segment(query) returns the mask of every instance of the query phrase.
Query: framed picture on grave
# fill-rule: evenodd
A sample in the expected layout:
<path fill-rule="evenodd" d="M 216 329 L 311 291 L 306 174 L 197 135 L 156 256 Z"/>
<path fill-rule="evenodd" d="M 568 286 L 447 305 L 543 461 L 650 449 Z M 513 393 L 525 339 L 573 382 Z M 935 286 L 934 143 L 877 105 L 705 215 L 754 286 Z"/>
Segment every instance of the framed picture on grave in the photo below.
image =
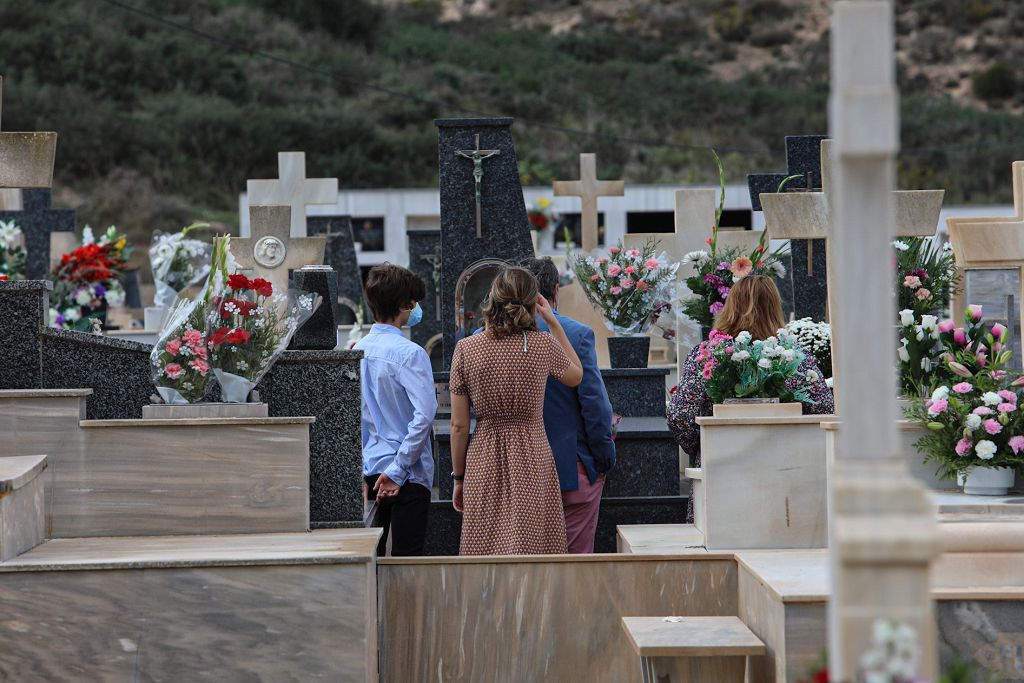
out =
<path fill-rule="evenodd" d="M 494 259 L 484 259 L 471 264 L 458 278 L 455 289 L 455 309 L 456 337 L 460 339 L 471 335 L 483 326 L 482 315 L 482 308 L 489 293 L 492 281 L 501 269 L 506 265 L 505 261 Z"/>
<path fill-rule="evenodd" d="M 575 213 L 569 212 L 567 213 L 561 213 L 559 220 L 555 227 L 554 232 L 555 244 L 564 246 L 565 242 L 564 236 L 566 227 L 568 228 L 574 245 L 582 245 L 582 224 L 581 214 L 577 212 Z M 605 246 L 605 216 L 603 212 L 598 212 L 598 246 Z"/>
<path fill-rule="evenodd" d="M 363 252 L 379 252 L 385 250 L 385 230 L 384 217 L 380 216 L 361 217 L 353 216 L 352 221 L 353 239 Z"/>
<path fill-rule="evenodd" d="M 982 306 L 983 324 L 987 326 L 997 322 L 1006 326 L 1010 331 L 1010 343 L 1013 353 L 1010 366 L 1017 369 L 1021 369 L 1021 322 L 1018 312 L 1020 308 L 1016 293 L 1021 292 L 1021 270 L 1014 268 L 967 268 L 964 274 L 964 287 L 965 301 L 970 304 L 978 304 Z"/>

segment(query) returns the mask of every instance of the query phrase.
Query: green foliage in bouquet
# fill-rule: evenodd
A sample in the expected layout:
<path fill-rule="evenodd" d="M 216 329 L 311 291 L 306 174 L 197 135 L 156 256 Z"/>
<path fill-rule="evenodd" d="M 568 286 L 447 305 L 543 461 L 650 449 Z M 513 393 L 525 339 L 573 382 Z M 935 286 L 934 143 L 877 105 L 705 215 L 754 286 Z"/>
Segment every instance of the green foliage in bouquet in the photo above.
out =
<path fill-rule="evenodd" d="M 811 404 L 810 387 L 819 379 L 813 371 L 803 374 L 799 368 L 806 355 L 797 345 L 792 334 L 783 327 L 776 336 L 763 340 L 753 340 L 749 332 L 743 331 L 734 338 L 716 330 L 712 331 L 708 340 L 701 343 L 695 358 L 701 365 L 706 391 L 714 403 L 722 403 L 725 399 L 740 398 L 776 398 L 785 403 L 797 402 Z"/>
<path fill-rule="evenodd" d="M 893 242 L 897 259 L 897 289 L 899 310 L 910 310 L 917 316 L 941 312 L 949 303 L 950 299 L 960 280 L 953 253 L 948 243 L 940 245 L 936 239 L 917 237 Z"/>

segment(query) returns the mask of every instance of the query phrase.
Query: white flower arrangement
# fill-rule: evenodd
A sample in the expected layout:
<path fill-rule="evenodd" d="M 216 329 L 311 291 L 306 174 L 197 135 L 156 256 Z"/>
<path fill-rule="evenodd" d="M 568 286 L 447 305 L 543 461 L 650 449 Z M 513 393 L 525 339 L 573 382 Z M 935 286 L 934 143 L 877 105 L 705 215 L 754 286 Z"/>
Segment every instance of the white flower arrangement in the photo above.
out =
<path fill-rule="evenodd" d="M 872 646 L 862 654 L 859 662 L 862 672 L 862 680 L 866 683 L 890 683 L 917 680 L 920 655 L 920 647 L 917 633 L 912 627 L 891 620 L 879 619 L 873 625 Z"/>
<path fill-rule="evenodd" d="M 825 322 L 815 322 L 809 317 L 790 322 L 785 328 L 788 334 L 792 335 L 793 340 L 806 352 L 814 356 L 817 364 L 826 377 L 831 377 L 832 360 L 831 355 L 831 326 Z"/>

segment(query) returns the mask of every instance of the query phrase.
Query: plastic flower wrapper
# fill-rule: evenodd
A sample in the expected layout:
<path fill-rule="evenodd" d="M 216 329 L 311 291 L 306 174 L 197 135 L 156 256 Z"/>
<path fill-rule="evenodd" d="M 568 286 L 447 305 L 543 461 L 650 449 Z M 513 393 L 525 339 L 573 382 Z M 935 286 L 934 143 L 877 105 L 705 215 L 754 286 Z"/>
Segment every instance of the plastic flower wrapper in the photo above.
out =
<path fill-rule="evenodd" d="M 195 300 L 182 299 L 177 301 L 165 322 L 151 353 L 151 374 L 158 393 L 166 404 L 185 404 L 198 402 L 203 399 L 212 376 L 210 358 L 211 351 L 206 322 L 211 308 L 215 308 L 227 288 L 225 274 L 235 268 L 229 249 L 229 236 L 214 238 L 211 268 L 205 285 Z"/>
<path fill-rule="evenodd" d="M 154 240 L 149 250 L 149 255 L 156 288 L 154 306 L 161 308 L 169 308 L 173 307 L 180 293 L 189 287 L 202 281 L 210 272 L 212 246 L 200 240 L 187 237 L 194 230 L 210 227 L 208 223 L 193 223 L 177 233 L 155 233 Z"/>
<path fill-rule="evenodd" d="M 656 242 L 650 239 L 642 249 L 624 249 L 621 243 L 609 249 L 607 256 L 577 255 L 572 262 L 572 268 L 589 301 L 604 317 L 608 328 L 621 335 L 641 334 L 657 323 L 665 325 L 672 319 L 670 303 L 675 296 L 675 277 L 679 264 L 671 261 L 665 253 L 656 254 Z"/>
<path fill-rule="evenodd" d="M 211 348 L 211 360 L 215 375 L 221 387 L 222 401 L 237 403 L 246 402 L 251 391 L 288 345 L 294 333 L 313 313 L 321 303 L 320 295 L 294 290 L 276 291 L 272 283 L 262 278 L 251 279 L 236 273 L 228 277 L 226 290 L 207 315 L 207 331 Z"/>

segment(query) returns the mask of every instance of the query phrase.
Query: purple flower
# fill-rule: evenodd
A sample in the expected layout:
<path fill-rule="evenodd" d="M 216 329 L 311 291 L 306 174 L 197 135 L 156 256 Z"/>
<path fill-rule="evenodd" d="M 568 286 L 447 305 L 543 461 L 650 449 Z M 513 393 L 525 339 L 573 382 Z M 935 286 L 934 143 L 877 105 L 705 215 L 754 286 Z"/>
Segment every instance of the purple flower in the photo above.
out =
<path fill-rule="evenodd" d="M 720 277 L 713 274 L 708 274 L 704 276 L 704 281 L 711 286 L 716 288 L 722 286 L 726 284 L 724 280 Z"/>
<path fill-rule="evenodd" d="M 728 261 L 722 261 L 717 264 L 716 270 L 721 270 L 728 271 L 731 267 L 731 263 Z"/>
<path fill-rule="evenodd" d="M 907 271 L 909 275 L 915 276 L 923 280 L 928 278 L 928 274 L 926 270 L 921 268 L 915 268 Z"/>
<path fill-rule="evenodd" d="M 731 288 L 727 286 L 718 286 L 717 290 L 722 299 L 726 299 L 731 291 Z"/>
<path fill-rule="evenodd" d="M 55 319 L 55 325 L 58 326 L 63 325 L 65 321 L 65 319 L 63 315 L 57 315 Z"/>
<path fill-rule="evenodd" d="M 105 294 L 107 290 L 102 284 L 96 283 L 93 287 L 94 296 L 97 298 L 102 298 Z"/>
<path fill-rule="evenodd" d="M 709 307 L 709 311 L 713 316 L 718 314 L 725 306 L 720 302 L 713 302 Z"/>

